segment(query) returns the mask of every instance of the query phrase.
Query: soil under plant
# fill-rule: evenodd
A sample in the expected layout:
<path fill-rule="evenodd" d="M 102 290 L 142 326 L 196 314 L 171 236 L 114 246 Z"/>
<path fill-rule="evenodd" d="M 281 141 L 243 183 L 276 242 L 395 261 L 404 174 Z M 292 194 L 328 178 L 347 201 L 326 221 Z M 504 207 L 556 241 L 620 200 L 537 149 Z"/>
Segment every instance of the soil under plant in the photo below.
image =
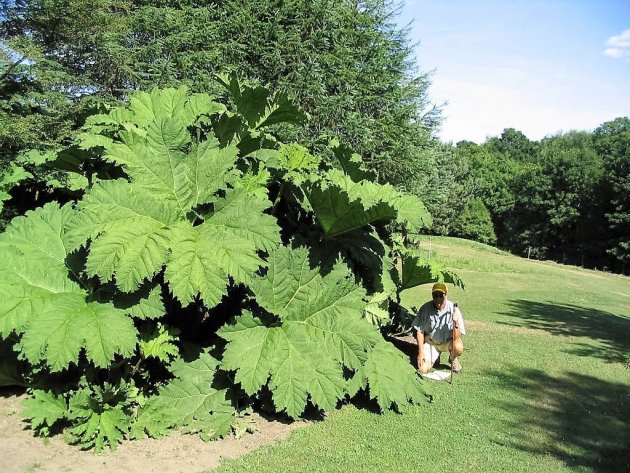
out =
<path fill-rule="evenodd" d="M 194 473 L 205 472 L 217 467 L 222 459 L 233 459 L 286 438 L 297 428 L 308 425 L 308 421 L 296 421 L 288 423 L 282 420 L 266 419 L 254 413 L 256 431 L 245 435 L 238 439 L 233 436 L 205 443 L 197 436 L 174 433 L 160 440 L 148 439 L 123 443 L 112 453 L 108 448 L 101 454 L 85 451 L 65 443 L 61 434 L 48 439 L 35 437 L 26 422 L 21 421 L 21 400 L 26 397 L 22 391 L 0 388 L 0 473 L 33 473 L 48 472 L 83 473 L 144 472 L 155 470 L 161 473 Z"/>

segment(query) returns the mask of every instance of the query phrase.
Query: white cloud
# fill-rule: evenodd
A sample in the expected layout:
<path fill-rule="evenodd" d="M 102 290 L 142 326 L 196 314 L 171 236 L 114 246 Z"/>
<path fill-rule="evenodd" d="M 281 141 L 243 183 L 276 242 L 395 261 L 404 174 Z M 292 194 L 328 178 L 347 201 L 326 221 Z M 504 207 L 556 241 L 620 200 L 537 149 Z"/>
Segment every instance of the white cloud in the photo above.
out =
<path fill-rule="evenodd" d="M 626 29 L 619 35 L 610 37 L 606 43 L 609 47 L 604 50 L 604 55 L 609 57 L 616 58 L 630 57 L 630 29 Z"/>

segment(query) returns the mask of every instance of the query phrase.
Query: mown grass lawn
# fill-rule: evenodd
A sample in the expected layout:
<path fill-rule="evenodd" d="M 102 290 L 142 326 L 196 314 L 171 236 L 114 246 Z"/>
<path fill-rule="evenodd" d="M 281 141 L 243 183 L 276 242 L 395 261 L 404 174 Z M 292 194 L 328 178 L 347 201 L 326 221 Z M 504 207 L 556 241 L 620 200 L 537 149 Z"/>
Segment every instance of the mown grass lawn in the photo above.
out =
<path fill-rule="evenodd" d="M 236 461 L 224 463 L 218 472 L 379 472 L 454 471 L 495 472 L 630 471 L 630 370 L 626 365 L 630 360 L 630 278 L 518 258 L 482 245 L 456 239 L 431 238 L 431 255 L 447 262 L 465 280 L 466 290 L 452 289 L 450 298 L 458 302 L 467 322 L 466 351 L 461 359 L 465 371 L 456 377 L 453 384 L 429 382 L 434 401 L 396 413 L 377 414 L 367 406 L 348 405 L 309 427 L 296 431 L 289 440 Z M 418 305 L 429 298 L 430 286 L 420 286 L 403 294 L 407 301 Z M 428 249 L 428 237 L 423 246 Z"/>

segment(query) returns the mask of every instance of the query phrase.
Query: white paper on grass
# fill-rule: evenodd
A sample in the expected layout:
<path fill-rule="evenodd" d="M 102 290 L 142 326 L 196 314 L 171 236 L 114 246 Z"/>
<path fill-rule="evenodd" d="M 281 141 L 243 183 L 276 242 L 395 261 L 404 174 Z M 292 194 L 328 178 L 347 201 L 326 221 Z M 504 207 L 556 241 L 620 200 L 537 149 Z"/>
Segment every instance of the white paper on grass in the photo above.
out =
<path fill-rule="evenodd" d="M 431 380 L 440 381 L 450 379 L 451 375 L 450 371 L 433 371 L 428 373 L 420 375 L 424 378 L 433 379 Z"/>

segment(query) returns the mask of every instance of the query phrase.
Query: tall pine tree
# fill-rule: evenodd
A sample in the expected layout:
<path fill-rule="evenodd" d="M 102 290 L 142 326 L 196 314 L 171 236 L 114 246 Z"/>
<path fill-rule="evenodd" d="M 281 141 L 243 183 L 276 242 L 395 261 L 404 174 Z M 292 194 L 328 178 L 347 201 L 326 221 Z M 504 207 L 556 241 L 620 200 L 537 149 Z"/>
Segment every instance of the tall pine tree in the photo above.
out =
<path fill-rule="evenodd" d="M 301 140 L 315 150 L 322 150 L 330 139 L 337 138 L 363 156 L 368 166 L 377 171 L 380 178 L 421 194 L 426 188 L 425 169 L 434 162 L 432 135 L 440 120 L 439 110 L 431 105 L 428 98 L 429 76 L 418 72 L 407 31 L 398 27 L 394 21 L 399 5 L 394 0 L 228 0 L 224 1 L 74 0 L 55 2 L 44 0 L 4 1 L 0 29 L 0 40 L 13 58 L 25 59 L 20 63 L 27 72 L 7 71 L 8 85 L 2 84 L 4 97 L 14 97 L 11 88 L 27 74 L 34 83 L 21 92 L 24 97 L 40 87 L 41 96 L 25 100 L 42 114 L 51 114 L 65 124 L 65 132 L 50 137 L 52 142 L 68 140 L 69 131 L 81 124 L 81 111 L 99 101 L 110 102 L 124 98 L 130 90 L 186 84 L 194 91 L 215 93 L 218 87 L 212 75 L 231 70 L 276 90 L 286 90 L 312 118 L 306 130 L 279 130 L 284 140 Z M 42 146 L 45 140 L 36 137 L 28 142 L 14 144 L 0 143 L 7 162 L 21 149 Z M 60 104 L 57 110 L 48 110 L 52 93 Z M 15 107 L 9 111 L 8 122 L 16 121 Z M 55 78 L 44 87 L 40 83 L 51 74 Z M 30 116 L 32 112 L 21 110 L 19 114 Z"/>

